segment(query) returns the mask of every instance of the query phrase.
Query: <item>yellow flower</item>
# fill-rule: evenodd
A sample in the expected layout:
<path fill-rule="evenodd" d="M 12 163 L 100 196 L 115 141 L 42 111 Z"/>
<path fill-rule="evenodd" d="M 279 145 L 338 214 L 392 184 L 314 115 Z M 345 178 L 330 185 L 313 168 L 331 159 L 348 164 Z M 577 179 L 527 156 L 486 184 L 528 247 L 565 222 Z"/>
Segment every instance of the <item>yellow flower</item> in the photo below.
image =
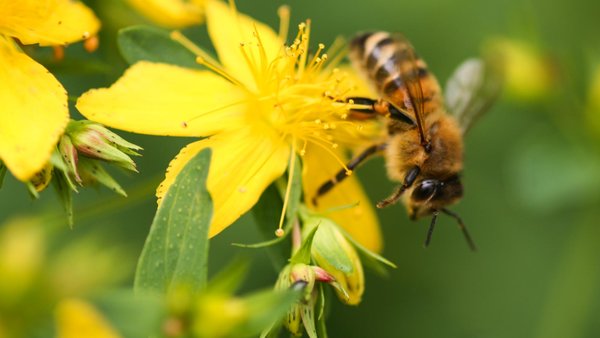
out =
<path fill-rule="evenodd" d="M 548 59 L 533 43 L 519 40 L 504 38 L 496 38 L 489 41 L 486 47 L 489 54 L 500 57 L 504 67 L 503 71 L 505 86 L 508 95 L 515 99 L 523 101 L 535 101 L 547 96 L 551 93 L 551 90 L 554 83 L 554 76 L 552 66 Z"/>
<path fill-rule="evenodd" d="M 150 20 L 159 25 L 170 28 L 179 28 L 202 23 L 204 20 L 204 7 L 207 0 L 127 0 L 131 5 Z"/>
<path fill-rule="evenodd" d="M 587 123 L 587 127 L 596 135 L 600 135 L 600 65 L 596 65 L 591 72 L 590 81 L 587 93 L 586 112 Z"/>
<path fill-rule="evenodd" d="M 122 337 L 98 311 L 90 304 L 82 300 L 74 298 L 70 298 L 61 301 L 58 306 L 56 311 L 57 325 L 57 338 L 78 338 L 82 337 L 93 338 L 118 338 Z"/>
<path fill-rule="evenodd" d="M 87 118 L 109 126 L 139 133 L 160 135 L 209 137 L 186 146 L 171 163 L 157 194 L 160 200 L 188 160 L 204 148 L 212 147 L 213 155 L 207 185 L 214 202 L 214 211 L 210 233 L 211 237 L 218 234 L 251 208 L 266 188 L 289 168 L 293 171 L 295 153 L 303 156 L 305 189 L 311 189 L 326 180 L 320 172 L 323 168 L 342 168 L 344 161 L 340 148 L 360 144 L 358 138 L 372 130 L 345 119 L 350 105 L 343 103 L 345 96 L 361 94 L 356 92 L 358 80 L 349 72 L 335 66 L 340 58 L 330 57 L 335 62 L 328 62 L 323 45 L 319 45 L 312 56 L 308 55 L 310 28 L 309 22 L 299 25 L 299 32 L 291 45 L 285 46 L 283 37 L 287 35 L 287 10 L 281 10 L 282 23 L 279 34 L 265 25 L 237 12 L 235 8 L 218 1 L 207 1 L 206 17 L 209 34 L 220 62 L 211 59 L 201 50 L 179 35 L 174 36 L 199 55 L 198 60 L 211 70 L 192 70 L 170 65 L 145 62 L 136 63 L 111 88 L 88 91 L 78 100 L 77 107 Z M 322 207 L 357 204 L 363 217 L 346 218 L 342 222 L 357 239 L 370 249 L 379 250 L 381 243 L 378 226 L 371 206 L 355 179 L 350 176 L 346 189 L 332 192 Z"/>
<path fill-rule="evenodd" d="M 15 177 L 23 181 L 29 180 L 46 165 L 54 148 L 68 121 L 67 94 L 59 81 L 41 65 L 22 52 L 17 43 L 16 39 L 22 44 L 38 44 L 42 46 L 62 45 L 93 37 L 99 28 L 99 22 L 90 10 L 79 2 L 68 0 L 0 0 L 0 101 L 2 105 L 0 112 L 0 158 Z"/>

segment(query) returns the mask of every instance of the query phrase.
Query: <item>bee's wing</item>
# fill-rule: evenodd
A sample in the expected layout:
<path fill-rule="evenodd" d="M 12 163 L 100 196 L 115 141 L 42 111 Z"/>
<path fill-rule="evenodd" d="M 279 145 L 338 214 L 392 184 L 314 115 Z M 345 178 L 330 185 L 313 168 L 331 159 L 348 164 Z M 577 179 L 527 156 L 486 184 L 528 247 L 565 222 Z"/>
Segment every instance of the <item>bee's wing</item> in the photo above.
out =
<path fill-rule="evenodd" d="M 397 61 L 397 65 L 400 77 L 406 89 L 408 103 L 411 107 L 414 113 L 422 144 L 427 141 L 426 132 L 424 124 L 424 93 L 420 76 L 420 70 L 427 71 L 424 62 L 418 58 L 411 43 L 401 34 L 394 34 L 396 41 L 406 47 L 400 49 L 395 57 Z"/>
<path fill-rule="evenodd" d="M 458 67 L 448 81 L 445 90 L 445 97 L 447 109 L 457 120 L 460 126 L 462 133 L 465 134 L 479 117 L 490 108 L 491 105 L 499 95 L 502 87 L 502 76 L 498 66 L 490 61 L 473 58 L 465 61 Z"/>

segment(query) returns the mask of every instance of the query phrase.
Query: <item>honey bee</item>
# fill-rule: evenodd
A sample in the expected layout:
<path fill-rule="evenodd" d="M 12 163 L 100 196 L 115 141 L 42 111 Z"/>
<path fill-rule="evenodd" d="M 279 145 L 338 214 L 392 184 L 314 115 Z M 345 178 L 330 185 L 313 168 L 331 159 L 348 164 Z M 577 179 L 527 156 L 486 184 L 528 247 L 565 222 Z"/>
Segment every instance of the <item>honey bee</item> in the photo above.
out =
<path fill-rule="evenodd" d="M 458 202 L 463 197 L 463 186 L 461 182 L 461 175 L 463 168 L 463 136 L 480 114 L 486 110 L 499 92 L 501 85 L 501 78 L 492 65 L 477 59 L 466 60 L 455 72 L 448 83 L 445 101 L 440 87 L 434 75 L 429 72 L 425 62 L 416 55 L 412 46 L 403 36 L 382 32 L 373 32 L 359 35 L 351 41 L 349 57 L 354 67 L 367 78 L 379 95 L 379 99 L 356 97 L 347 99 L 350 104 L 365 108 L 352 109 L 350 116 L 356 118 L 372 118 L 383 117 L 386 122 L 387 134 L 382 142 L 372 145 L 348 163 L 348 169 L 352 170 L 372 155 L 381 154 L 385 157 L 387 173 L 390 179 L 400 183 L 391 195 L 378 203 L 377 208 L 383 208 L 400 201 L 405 205 L 410 219 L 415 220 L 425 216 L 432 215 L 424 246 L 429 245 L 439 212 L 447 214 L 456 220 L 471 250 L 476 251 L 476 246 L 461 218 L 446 207 Z M 347 176 L 347 170 L 341 169 L 335 177 L 321 185 L 317 192 L 315 199 L 326 193 Z"/>

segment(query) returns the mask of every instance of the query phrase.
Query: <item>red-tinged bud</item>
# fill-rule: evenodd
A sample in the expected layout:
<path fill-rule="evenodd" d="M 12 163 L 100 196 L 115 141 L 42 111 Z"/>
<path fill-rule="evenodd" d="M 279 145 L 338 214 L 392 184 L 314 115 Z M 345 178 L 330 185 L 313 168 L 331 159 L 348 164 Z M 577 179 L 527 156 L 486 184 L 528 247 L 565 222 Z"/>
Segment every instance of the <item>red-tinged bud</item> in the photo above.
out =
<path fill-rule="evenodd" d="M 317 281 L 327 283 L 331 283 L 335 282 L 335 278 L 325 270 L 323 268 L 316 266 L 311 266 L 311 267 L 315 273 L 315 277 Z"/>
<path fill-rule="evenodd" d="M 335 289 L 339 299 L 345 303 L 351 305 L 357 305 L 361 300 L 364 289 L 364 276 L 362 264 L 356 250 L 350 242 L 338 228 L 337 224 L 327 218 L 314 216 L 306 219 L 304 225 L 304 231 L 307 233 L 317 225 L 319 227 L 314 237 L 311 250 L 311 254 L 313 259 L 319 267 L 326 271 L 334 280 L 330 283 Z"/>
<path fill-rule="evenodd" d="M 59 141 L 58 150 L 61 157 L 63 161 L 66 166 L 66 170 L 70 177 L 73 177 L 79 184 L 83 183 L 77 169 L 78 161 L 78 155 L 76 147 L 73 144 L 69 136 L 63 135 Z"/>
<path fill-rule="evenodd" d="M 134 144 L 128 142 L 101 125 L 88 121 L 84 120 L 82 121 L 71 121 L 68 126 L 66 132 L 70 137 L 73 144 L 81 155 L 102 160 L 113 163 L 126 169 L 137 172 L 135 164 L 129 155 L 139 156 L 136 150 L 141 150 L 142 148 Z"/>

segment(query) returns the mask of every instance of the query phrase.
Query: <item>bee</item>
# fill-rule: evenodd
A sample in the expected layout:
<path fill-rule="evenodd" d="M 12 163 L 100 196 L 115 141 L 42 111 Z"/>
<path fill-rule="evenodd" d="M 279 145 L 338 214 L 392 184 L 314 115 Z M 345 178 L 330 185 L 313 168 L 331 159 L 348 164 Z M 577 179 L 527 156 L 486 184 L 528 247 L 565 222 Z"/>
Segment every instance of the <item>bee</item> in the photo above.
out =
<path fill-rule="evenodd" d="M 354 67 L 367 78 L 379 95 L 378 99 L 355 97 L 346 99 L 353 107 L 350 116 L 358 119 L 373 118 L 385 118 L 386 135 L 382 141 L 369 147 L 348 163 L 347 168 L 351 171 L 364 161 L 376 154 L 384 155 L 388 177 L 400 183 L 390 196 L 377 203 L 377 208 L 383 208 L 400 201 L 405 205 L 409 218 L 413 220 L 426 216 L 432 215 L 424 246 L 429 246 L 438 215 L 443 212 L 456 220 L 471 250 L 476 251 L 476 246 L 460 216 L 446 208 L 460 201 L 463 195 L 461 176 L 463 169 L 463 136 L 473 123 L 490 105 L 501 89 L 501 77 L 491 63 L 476 59 L 467 60 L 455 72 L 448 83 L 445 100 L 435 75 L 430 73 L 425 62 L 417 56 L 411 44 L 403 36 L 382 32 L 373 32 L 359 35 L 351 41 L 349 57 Z M 337 175 L 320 186 L 313 200 L 314 205 L 318 197 L 328 192 L 348 175 L 349 170 L 341 169 Z"/>

